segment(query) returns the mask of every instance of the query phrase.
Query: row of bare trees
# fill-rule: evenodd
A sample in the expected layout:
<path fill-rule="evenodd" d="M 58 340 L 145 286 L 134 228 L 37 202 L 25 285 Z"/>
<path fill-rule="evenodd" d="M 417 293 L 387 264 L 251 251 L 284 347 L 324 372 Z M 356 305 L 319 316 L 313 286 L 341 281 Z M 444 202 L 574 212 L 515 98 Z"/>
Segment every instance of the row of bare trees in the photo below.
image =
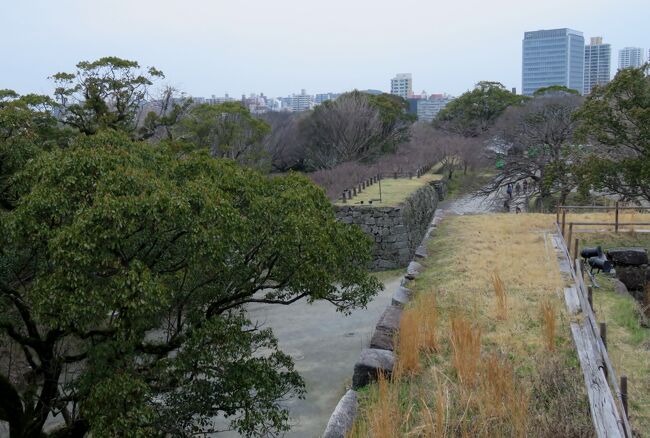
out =
<path fill-rule="evenodd" d="M 410 128 L 410 140 L 400 144 L 395 153 L 386 154 L 371 163 L 365 163 L 354 161 L 343 163 L 332 168 L 319 170 L 309 174 L 313 181 L 325 189 L 328 196 L 333 200 L 341 195 L 342 191 L 351 187 L 364 179 L 378 174 L 389 175 L 395 173 L 402 174 L 412 172 L 428 163 L 440 163 L 439 172 L 443 173 L 449 178 L 453 178 L 455 171 L 466 171 L 482 164 L 484 156 L 481 152 L 481 141 L 445 132 L 434 128 L 431 124 L 423 122 L 416 122 Z"/>

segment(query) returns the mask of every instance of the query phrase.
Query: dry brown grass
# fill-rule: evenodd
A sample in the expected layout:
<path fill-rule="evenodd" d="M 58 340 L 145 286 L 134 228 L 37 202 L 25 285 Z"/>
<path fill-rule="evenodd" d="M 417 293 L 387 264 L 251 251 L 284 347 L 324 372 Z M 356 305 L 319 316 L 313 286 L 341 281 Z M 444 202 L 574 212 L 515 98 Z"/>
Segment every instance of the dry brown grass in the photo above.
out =
<path fill-rule="evenodd" d="M 472 326 L 471 323 L 462 317 L 455 316 L 451 320 L 451 334 L 450 339 L 452 348 L 453 360 L 453 365 L 462 384 L 469 387 L 473 385 L 476 378 L 476 373 L 480 357 L 481 347 L 481 329 Z"/>
<path fill-rule="evenodd" d="M 396 375 L 399 377 L 402 373 L 411 374 L 419 371 L 421 366 L 420 357 L 420 352 L 434 352 L 438 347 L 438 342 L 436 332 L 437 314 L 435 293 L 433 291 L 422 295 L 418 301 L 418 305 L 406 308 L 403 313 L 400 323 L 400 328 L 397 338 L 397 348 L 396 348 L 398 360 L 396 368 Z"/>
<path fill-rule="evenodd" d="M 418 301 L 418 305 L 414 307 L 417 313 L 418 324 L 421 331 L 421 343 L 420 348 L 424 351 L 429 353 L 434 352 L 438 349 L 437 326 L 438 319 L 436 303 L 436 293 L 432 290 L 426 294 L 422 294 Z"/>
<path fill-rule="evenodd" d="M 385 374 L 380 373 L 378 377 L 377 409 L 372 414 L 370 424 L 370 429 L 373 437 L 382 438 L 393 438 L 399 436 L 399 412 L 397 402 L 397 394 L 395 389 L 390 383 Z"/>
<path fill-rule="evenodd" d="M 496 310 L 497 318 L 504 321 L 507 317 L 507 296 L 505 286 L 497 270 L 495 270 L 493 274 L 492 280 L 496 296 Z"/>
<path fill-rule="evenodd" d="M 540 312 L 542 317 L 542 321 L 544 338 L 546 346 L 549 351 L 555 351 L 556 321 L 556 313 L 553 304 L 549 301 L 544 301 L 540 307 Z"/>
<path fill-rule="evenodd" d="M 420 331 L 418 313 L 415 309 L 408 309 L 403 312 L 401 320 L 396 351 L 398 355 L 397 372 L 397 376 L 406 373 L 414 373 L 420 370 L 420 351 L 422 343 L 422 332 Z"/>
<path fill-rule="evenodd" d="M 402 399 L 394 398 L 400 416 L 400 436 L 426 437 L 567 436 L 593 436 L 586 403 L 581 372 L 577 368 L 562 374 L 562 384 L 571 390 L 561 394 L 562 387 L 547 387 L 545 381 L 537 377 L 546 355 L 559 356 L 558 366 L 577 363 L 567 326 L 558 324 L 569 319 L 563 307 L 562 288 L 564 284 L 557 265 L 555 252 L 547 232 L 553 230 L 554 215 L 527 214 L 523 215 L 498 214 L 474 216 L 448 217 L 440 226 L 429 246 L 430 256 L 422 262 L 425 269 L 412 285 L 416 295 L 410 306 L 419 327 L 419 372 L 396 374 L 393 385 L 401 391 Z M 550 353 L 540 310 L 543 302 L 554 303 L 555 339 L 556 352 Z M 369 428 L 371 411 L 375 409 L 371 397 L 362 397 L 359 421 L 354 437 L 374 437 Z M 425 342 L 426 308 L 434 308 L 432 344 Z M 577 418 L 561 418 L 567 411 L 553 401 L 555 397 L 577 412 Z M 554 431 L 569 431 L 562 435 L 554 435 Z M 398 363 L 403 360 L 398 347 Z M 506 317 L 498 310 L 506 308 Z"/>
<path fill-rule="evenodd" d="M 528 407 L 528 393 L 518 385 L 513 370 L 512 364 L 493 353 L 483 362 L 483 366 L 477 400 L 480 412 L 480 417 L 485 421 L 492 422 L 497 421 L 509 426 L 515 436 L 525 436 L 528 419 L 527 411 Z"/>

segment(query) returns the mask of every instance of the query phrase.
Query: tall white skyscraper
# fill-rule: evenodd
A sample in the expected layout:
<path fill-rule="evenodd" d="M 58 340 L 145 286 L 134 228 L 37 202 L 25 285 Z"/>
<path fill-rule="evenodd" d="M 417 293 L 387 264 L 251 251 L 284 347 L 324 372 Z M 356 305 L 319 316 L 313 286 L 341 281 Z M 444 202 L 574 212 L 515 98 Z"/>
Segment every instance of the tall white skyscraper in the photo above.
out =
<path fill-rule="evenodd" d="M 412 75 L 409 73 L 400 73 L 391 79 L 391 94 L 397 95 L 405 99 L 410 97 L 413 95 L 412 86 Z"/>
<path fill-rule="evenodd" d="M 636 47 L 625 47 L 619 51 L 619 63 L 618 68 L 621 69 L 632 67 L 640 67 L 645 61 L 645 53 L 644 49 Z"/>
<path fill-rule="evenodd" d="M 610 44 L 602 44 L 602 37 L 593 37 L 588 45 L 585 46 L 584 79 L 584 95 L 589 94 L 594 86 L 606 84 L 610 80 L 611 58 L 611 48 Z"/>

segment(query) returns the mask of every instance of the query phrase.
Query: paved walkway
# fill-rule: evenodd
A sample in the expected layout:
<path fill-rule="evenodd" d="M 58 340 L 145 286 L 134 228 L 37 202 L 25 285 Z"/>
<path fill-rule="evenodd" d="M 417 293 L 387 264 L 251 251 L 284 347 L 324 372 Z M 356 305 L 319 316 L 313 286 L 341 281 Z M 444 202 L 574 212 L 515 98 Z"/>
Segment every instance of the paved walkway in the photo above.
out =
<path fill-rule="evenodd" d="M 403 272 L 398 271 L 395 277 L 384 281 L 385 288 L 365 309 L 356 311 L 347 317 L 337 313 L 332 305 L 326 302 L 317 302 L 311 305 L 301 301 L 288 306 L 268 305 L 257 305 L 248 307 L 248 316 L 253 322 L 257 321 L 272 329 L 279 341 L 279 348 L 294 359 L 297 371 L 302 375 L 306 383 L 307 394 L 305 400 L 291 399 L 284 404 L 289 408 L 293 427 L 285 436 L 300 438 L 320 437 L 334 408 L 350 383 L 354 365 L 362 348 L 368 345 L 373 330 L 381 314 L 390 303 L 393 292 L 398 286 Z M 479 197 L 469 194 L 453 200 L 442 202 L 436 211 L 433 222 L 435 226 L 446 215 L 474 214 L 503 211 L 503 198 L 498 194 L 485 197 Z M 218 436 L 237 437 L 236 433 L 226 433 Z"/>
<path fill-rule="evenodd" d="M 334 306 L 327 302 L 316 302 L 310 305 L 302 300 L 289 306 L 273 305 L 257 305 L 248 307 L 248 316 L 253 322 L 257 321 L 272 329 L 279 341 L 279 348 L 292 357 L 297 370 L 305 380 L 307 392 L 305 400 L 291 399 L 284 403 L 289 409 L 293 426 L 285 436 L 305 438 L 320 437 L 334 408 L 350 383 L 354 365 L 362 348 L 368 345 L 375 326 L 381 314 L 390 303 L 394 290 L 398 287 L 403 273 L 399 270 L 394 277 L 384 281 L 384 290 L 364 309 L 357 310 L 349 316 L 345 316 L 335 311 Z M 219 437 L 239 437 L 237 433 L 222 433 Z"/>

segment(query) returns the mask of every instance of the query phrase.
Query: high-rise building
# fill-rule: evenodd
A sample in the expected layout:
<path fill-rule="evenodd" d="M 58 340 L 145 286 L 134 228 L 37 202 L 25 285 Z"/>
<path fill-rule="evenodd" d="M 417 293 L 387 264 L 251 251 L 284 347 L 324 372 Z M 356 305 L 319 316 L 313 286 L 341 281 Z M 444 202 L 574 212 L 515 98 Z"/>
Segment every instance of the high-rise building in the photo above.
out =
<path fill-rule="evenodd" d="M 621 69 L 632 67 L 640 67 L 645 61 L 644 56 L 645 54 L 643 49 L 638 47 L 625 47 L 619 51 L 619 57 L 618 68 Z"/>
<path fill-rule="evenodd" d="M 319 105 L 326 101 L 335 100 L 337 99 L 340 94 L 338 93 L 334 93 L 331 92 L 327 93 L 323 93 L 317 94 L 315 95 L 314 104 Z"/>
<path fill-rule="evenodd" d="M 584 79 L 584 95 L 588 95 L 595 85 L 603 85 L 610 81 L 611 59 L 611 44 L 603 44 L 602 37 L 592 37 L 589 44 L 585 46 Z"/>
<path fill-rule="evenodd" d="M 584 83 L 584 38 L 582 32 L 564 28 L 560 29 L 544 30 L 525 32 L 522 44 L 522 91 L 524 95 L 531 95 L 540 88 L 556 85 L 563 86 L 582 92 Z"/>
<path fill-rule="evenodd" d="M 290 109 L 294 112 L 299 112 L 308 110 L 314 107 L 314 96 L 306 94 L 306 90 L 302 89 L 300 94 L 294 94 L 291 98 Z"/>
<path fill-rule="evenodd" d="M 417 100 L 417 117 L 419 121 L 431 122 L 446 105 L 454 99 L 452 96 L 440 94 L 431 94 L 428 99 L 421 99 Z"/>
<path fill-rule="evenodd" d="M 412 75 L 409 73 L 398 73 L 395 77 L 391 79 L 391 94 L 397 95 L 402 97 L 406 99 L 413 95 L 412 86 Z"/>

